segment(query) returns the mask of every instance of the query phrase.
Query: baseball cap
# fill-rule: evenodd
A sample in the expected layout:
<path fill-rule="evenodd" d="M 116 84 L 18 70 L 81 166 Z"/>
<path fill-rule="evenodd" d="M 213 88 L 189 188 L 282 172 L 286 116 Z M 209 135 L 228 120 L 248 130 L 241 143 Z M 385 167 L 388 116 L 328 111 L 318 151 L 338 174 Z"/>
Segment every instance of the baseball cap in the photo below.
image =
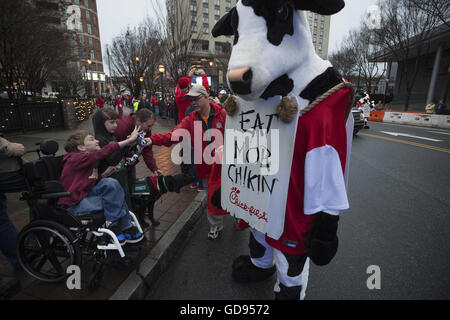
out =
<path fill-rule="evenodd" d="M 193 85 L 188 94 L 186 94 L 186 96 L 191 97 L 197 97 L 201 95 L 208 96 L 208 94 L 206 90 L 203 85 Z"/>

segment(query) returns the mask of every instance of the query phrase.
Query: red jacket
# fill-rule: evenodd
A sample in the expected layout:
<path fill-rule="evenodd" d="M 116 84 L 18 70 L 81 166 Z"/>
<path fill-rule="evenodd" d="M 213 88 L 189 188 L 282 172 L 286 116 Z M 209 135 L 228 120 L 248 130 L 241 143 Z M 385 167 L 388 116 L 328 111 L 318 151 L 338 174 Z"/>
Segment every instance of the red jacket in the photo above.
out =
<path fill-rule="evenodd" d="M 179 122 L 180 124 L 185 116 L 186 111 L 190 105 L 190 100 L 184 97 L 189 92 L 181 92 L 181 91 L 178 85 L 177 85 L 175 93 L 175 99 L 177 106 L 178 110 Z M 210 88 L 209 85 L 208 80 L 206 74 L 202 74 L 202 83 L 205 88 L 208 93 Z"/>
<path fill-rule="evenodd" d="M 100 107 L 98 108 L 104 108 L 104 99 L 97 99 L 96 101 L 96 105 Z"/>
<path fill-rule="evenodd" d="M 135 122 L 133 118 L 132 119 L 133 114 L 125 115 L 120 118 L 117 122 L 117 128 L 114 135 L 118 142 L 126 140 L 128 136 L 132 133 L 135 127 Z M 153 155 L 152 147 L 151 146 L 145 147 L 143 151 L 142 150 L 142 155 L 147 166 L 152 172 L 156 172 L 158 169 L 156 162 Z M 152 135 L 151 130 L 146 131 L 146 136 L 149 137 Z"/>
<path fill-rule="evenodd" d="M 192 112 L 187 116 L 170 132 L 163 134 L 155 134 L 151 136 L 154 145 L 161 146 L 165 146 L 169 147 L 174 144 L 182 141 L 182 137 L 177 141 L 172 141 L 171 139 L 174 132 L 179 129 L 185 129 L 189 131 L 192 151 L 194 150 L 194 141 L 200 141 L 200 137 L 195 137 L 194 132 L 194 123 L 199 122 L 202 129 L 201 133 L 202 135 L 201 139 L 202 143 L 202 156 L 201 163 L 196 165 L 196 171 L 198 179 L 203 179 L 208 178 L 211 170 L 211 165 L 204 162 L 203 153 L 208 143 L 208 142 L 203 139 L 205 131 L 205 125 L 207 129 L 218 129 L 222 134 L 222 138 L 223 140 L 226 117 L 226 111 L 215 103 L 210 103 L 211 107 L 210 119 L 208 121 L 209 125 L 205 124 L 203 120 L 198 117 L 198 112 Z M 213 138 L 211 142 L 215 142 Z"/>
<path fill-rule="evenodd" d="M 82 200 L 87 197 L 89 193 L 97 184 L 99 180 L 97 167 L 98 161 L 119 150 L 120 148 L 118 143 L 110 143 L 101 149 L 90 153 L 72 152 L 65 154 L 63 158 L 63 168 L 60 180 L 61 183 L 65 192 L 72 192 L 70 197 L 61 198 L 58 202 L 60 205 L 73 206 L 77 204 Z"/>
<path fill-rule="evenodd" d="M 158 99 L 154 96 L 153 95 L 151 102 L 154 107 L 157 106 L 158 106 Z"/>

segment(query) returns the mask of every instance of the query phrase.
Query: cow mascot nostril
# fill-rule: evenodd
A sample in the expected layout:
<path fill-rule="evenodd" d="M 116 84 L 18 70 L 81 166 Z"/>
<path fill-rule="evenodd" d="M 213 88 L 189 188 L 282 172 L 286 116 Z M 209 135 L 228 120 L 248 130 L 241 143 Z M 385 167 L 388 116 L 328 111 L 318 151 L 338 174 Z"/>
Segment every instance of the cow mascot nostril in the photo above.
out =
<path fill-rule="evenodd" d="M 317 265 L 328 265 L 338 250 L 337 228 L 340 214 L 349 208 L 347 193 L 348 161 L 350 156 L 353 130 L 353 117 L 348 117 L 354 97 L 353 86 L 340 76 L 328 61 L 321 59 L 315 52 L 305 10 L 324 15 L 334 15 L 344 7 L 344 0 L 242 0 L 214 26 L 213 36 L 234 35 L 235 41 L 229 63 L 229 81 L 234 94 L 224 103 L 227 111 L 225 143 L 222 151 L 216 153 L 222 159 L 215 164 L 221 172 L 210 185 L 217 185 L 208 204 L 237 218 L 251 229 L 249 256 L 239 256 L 232 265 L 232 276 L 238 282 L 262 281 L 278 273 L 274 290 L 276 299 L 304 299 L 308 280 L 310 259 Z M 251 74 L 242 74 L 238 82 L 233 71 L 251 69 Z"/>

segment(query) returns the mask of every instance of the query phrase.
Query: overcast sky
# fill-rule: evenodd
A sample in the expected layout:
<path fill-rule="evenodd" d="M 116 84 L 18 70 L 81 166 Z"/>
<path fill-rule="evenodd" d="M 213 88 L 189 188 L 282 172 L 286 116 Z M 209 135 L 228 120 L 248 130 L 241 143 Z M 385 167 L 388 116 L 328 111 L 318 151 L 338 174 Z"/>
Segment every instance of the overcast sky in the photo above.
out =
<path fill-rule="evenodd" d="M 151 0 L 97 0 L 98 14 L 100 29 L 100 33 L 104 56 L 106 53 L 106 45 L 111 43 L 113 38 L 118 35 L 129 26 L 133 27 L 137 25 L 148 16 L 150 18 L 153 16 Z M 331 17 L 331 22 L 329 48 L 329 54 L 336 50 L 339 46 L 339 44 L 348 32 L 350 30 L 358 27 L 362 18 L 366 12 L 366 9 L 371 5 L 376 4 L 377 0 L 347 0 L 345 8 L 337 14 Z M 105 70 L 109 69 L 105 59 Z M 187 0 L 177 0 L 180 1 L 189 1 Z"/>

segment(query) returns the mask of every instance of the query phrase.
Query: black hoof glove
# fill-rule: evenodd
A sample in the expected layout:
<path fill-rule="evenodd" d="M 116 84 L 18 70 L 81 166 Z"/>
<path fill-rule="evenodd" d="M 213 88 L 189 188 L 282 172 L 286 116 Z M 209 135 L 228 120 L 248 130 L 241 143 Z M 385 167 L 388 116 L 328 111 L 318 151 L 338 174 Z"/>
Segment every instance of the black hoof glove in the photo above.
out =
<path fill-rule="evenodd" d="M 212 197 L 211 198 L 211 203 L 216 207 L 222 210 L 223 210 L 222 206 L 221 205 L 221 187 L 219 187 L 219 188 L 215 190 Z"/>
<path fill-rule="evenodd" d="M 338 249 L 338 243 L 337 232 L 339 216 L 335 216 L 322 212 L 317 213 L 316 221 L 308 243 L 309 250 L 308 255 L 315 265 L 322 266 L 329 264 L 336 254 Z"/>

